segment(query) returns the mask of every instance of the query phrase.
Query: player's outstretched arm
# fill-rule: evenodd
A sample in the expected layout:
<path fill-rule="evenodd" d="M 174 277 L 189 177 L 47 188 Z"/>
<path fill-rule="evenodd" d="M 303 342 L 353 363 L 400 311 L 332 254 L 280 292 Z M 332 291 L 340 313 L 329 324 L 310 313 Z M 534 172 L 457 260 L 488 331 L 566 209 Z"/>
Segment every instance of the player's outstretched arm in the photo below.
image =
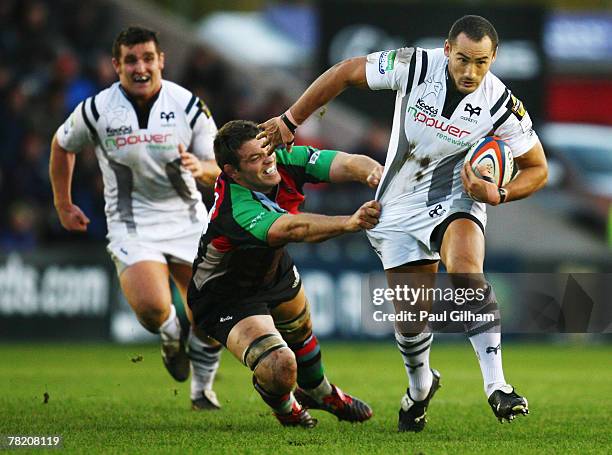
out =
<path fill-rule="evenodd" d="M 312 214 L 285 215 L 281 216 L 271 225 L 267 235 L 267 241 L 270 246 L 279 246 L 293 242 L 320 242 L 340 235 L 365 229 L 372 229 L 378 222 L 380 216 L 381 206 L 377 201 L 371 201 L 364 203 L 352 216 L 331 216 Z"/>
<path fill-rule="evenodd" d="M 259 125 L 263 131 L 258 135 L 256 139 L 265 138 L 263 145 L 269 151 L 273 150 L 279 145 L 284 144 L 289 146 L 293 143 L 295 129 L 302 123 L 317 109 L 323 106 L 333 99 L 348 87 L 352 86 L 367 88 L 366 69 L 366 56 L 343 60 L 336 64 L 316 79 L 283 116 L 275 117 Z"/>
<path fill-rule="evenodd" d="M 87 216 L 83 213 L 79 207 L 72 203 L 71 194 L 71 187 L 76 155 L 64 149 L 59 145 L 54 135 L 51 146 L 50 165 L 50 177 L 54 198 L 54 205 L 62 226 L 69 231 L 86 231 L 90 221 Z"/>
<path fill-rule="evenodd" d="M 383 171 L 383 166 L 372 158 L 364 155 L 355 154 L 355 155 L 342 152 L 338 152 L 332 162 L 330 169 L 330 181 L 334 183 L 338 183 L 354 181 L 359 182 L 374 188 L 378 187 Z"/>

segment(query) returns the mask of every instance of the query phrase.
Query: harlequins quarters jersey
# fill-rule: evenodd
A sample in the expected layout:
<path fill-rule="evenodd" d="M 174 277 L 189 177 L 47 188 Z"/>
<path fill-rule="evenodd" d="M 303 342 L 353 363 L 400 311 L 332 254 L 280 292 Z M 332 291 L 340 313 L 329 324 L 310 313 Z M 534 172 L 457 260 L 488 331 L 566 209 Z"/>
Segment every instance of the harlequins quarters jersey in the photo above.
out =
<path fill-rule="evenodd" d="M 217 129 L 208 109 L 197 97 L 177 84 L 163 80 L 161 89 L 152 103 L 148 116 L 137 110 L 118 82 L 80 103 L 56 134 L 59 145 L 68 151 L 78 153 L 87 144 L 94 144 L 104 183 L 105 209 L 110 239 L 130 235 L 137 235 L 143 239 L 157 240 L 170 239 L 187 231 L 202 228 L 206 220 L 206 210 L 192 174 L 181 166 L 177 144 L 181 143 L 201 160 L 214 159 L 213 142 Z"/>
<path fill-rule="evenodd" d="M 231 300 L 257 299 L 263 289 L 272 287 L 277 279 L 285 274 L 293 264 L 284 247 L 270 247 L 267 242 L 267 234 L 270 227 L 279 217 L 286 213 L 297 214 L 304 197 L 302 188 L 305 183 L 328 182 L 331 163 L 338 152 L 318 149 L 305 146 L 293 146 L 291 154 L 284 149 L 276 149 L 277 169 L 282 179 L 271 195 L 250 190 L 236 183 L 223 172 L 218 178 L 215 189 L 215 204 L 211 211 L 208 229 L 201 239 L 197 258 L 194 263 L 193 283 L 200 293 L 205 293 L 213 298 L 224 297 Z"/>
<path fill-rule="evenodd" d="M 367 56 L 366 71 L 367 83 L 372 90 L 391 89 L 397 92 L 392 131 L 383 177 L 377 191 L 377 199 L 383 203 L 400 198 L 438 200 L 449 192 L 455 166 L 464 156 L 464 152 L 474 143 L 484 136 L 495 134 L 508 143 L 515 158 L 524 154 L 536 144 L 537 136 L 532 128 L 532 122 L 521 101 L 516 98 L 495 75 L 488 71 L 479 87 L 472 93 L 464 96 L 457 92 L 447 70 L 448 60 L 442 48 L 430 50 L 410 47 L 396 50 L 377 52 Z"/>

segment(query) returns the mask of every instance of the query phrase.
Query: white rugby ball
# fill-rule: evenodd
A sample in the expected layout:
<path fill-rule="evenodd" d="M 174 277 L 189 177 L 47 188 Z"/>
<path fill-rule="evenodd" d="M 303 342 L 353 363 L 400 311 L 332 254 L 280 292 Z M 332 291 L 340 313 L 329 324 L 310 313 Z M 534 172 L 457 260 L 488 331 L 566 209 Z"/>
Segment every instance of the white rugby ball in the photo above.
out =
<path fill-rule="evenodd" d="M 490 172 L 493 182 L 499 187 L 506 185 L 511 179 L 513 174 L 514 164 L 513 156 L 510 148 L 506 142 L 495 136 L 487 136 L 474 144 L 468 151 L 465 158 L 465 162 L 470 164 L 475 173 L 478 177 L 483 178 L 478 169 L 480 165 L 486 166 Z"/>

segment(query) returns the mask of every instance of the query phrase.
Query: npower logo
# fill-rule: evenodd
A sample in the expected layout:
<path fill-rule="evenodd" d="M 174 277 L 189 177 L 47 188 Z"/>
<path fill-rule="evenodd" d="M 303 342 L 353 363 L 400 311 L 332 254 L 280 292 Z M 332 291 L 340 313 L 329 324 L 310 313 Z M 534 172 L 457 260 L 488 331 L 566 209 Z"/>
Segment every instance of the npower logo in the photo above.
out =
<path fill-rule="evenodd" d="M 146 134 L 134 134 L 114 137 L 110 137 L 105 140 L 105 146 L 107 149 L 116 150 L 120 149 L 125 146 L 139 144 L 163 144 L 168 142 L 168 138 L 172 136 L 172 134 Z"/>
<path fill-rule="evenodd" d="M 457 138 L 461 138 L 465 136 L 470 134 L 471 131 L 463 130 L 453 125 L 429 116 L 422 112 L 418 111 L 416 107 L 412 106 L 408 108 L 407 114 L 412 116 L 416 122 L 424 123 L 427 127 L 431 127 L 439 130 Z"/>

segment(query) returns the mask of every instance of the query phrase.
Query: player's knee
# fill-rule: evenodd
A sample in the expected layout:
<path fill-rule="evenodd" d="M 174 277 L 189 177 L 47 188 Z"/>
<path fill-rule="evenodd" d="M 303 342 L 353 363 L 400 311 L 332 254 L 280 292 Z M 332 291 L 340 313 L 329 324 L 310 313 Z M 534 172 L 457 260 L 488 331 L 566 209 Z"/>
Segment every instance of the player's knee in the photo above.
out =
<path fill-rule="evenodd" d="M 144 304 L 134 308 L 138 319 L 142 326 L 150 332 L 157 333 L 161 325 L 166 321 L 170 314 L 170 308 L 158 305 L 148 305 Z"/>
<path fill-rule="evenodd" d="M 445 265 L 448 273 L 475 273 L 473 274 L 482 273 L 482 263 L 472 255 L 468 253 L 455 253 L 450 255 L 446 258 Z"/>
<path fill-rule="evenodd" d="M 275 322 L 276 327 L 279 331 L 285 341 L 289 343 L 299 343 L 306 339 L 312 332 L 312 322 L 308 303 L 307 302 L 302 312 L 297 316 L 289 320 Z"/>
<path fill-rule="evenodd" d="M 405 329 L 399 332 L 396 332 L 396 335 L 401 337 L 404 338 L 413 338 L 418 336 L 422 334 L 423 332 L 425 327 L 424 325 L 420 327 L 420 332 L 418 328 L 414 328 L 413 331 L 404 331 Z"/>
<path fill-rule="evenodd" d="M 275 351 L 265 358 L 254 372 L 258 382 L 263 388 L 271 393 L 278 394 L 282 394 L 287 393 L 292 390 L 296 383 L 297 377 L 297 364 L 293 352 L 288 348 L 283 348 Z"/>

